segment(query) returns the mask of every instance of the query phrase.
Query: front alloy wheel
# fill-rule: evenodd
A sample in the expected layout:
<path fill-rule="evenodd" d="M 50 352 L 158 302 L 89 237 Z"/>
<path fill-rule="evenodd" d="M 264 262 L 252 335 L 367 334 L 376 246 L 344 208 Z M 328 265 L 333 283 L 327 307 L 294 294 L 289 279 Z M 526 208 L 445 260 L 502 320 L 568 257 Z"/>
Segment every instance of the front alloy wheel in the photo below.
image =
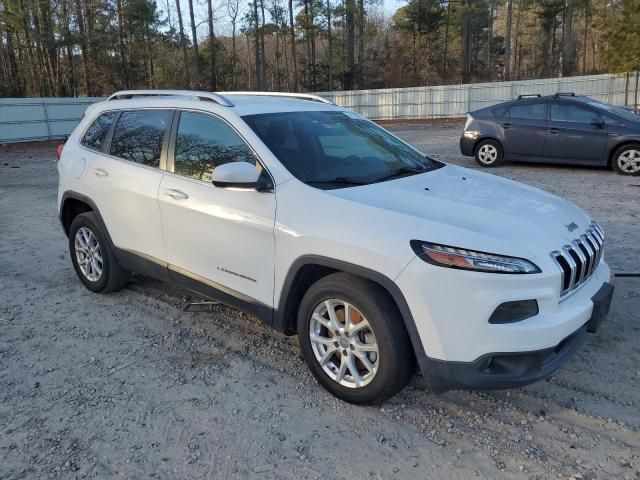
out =
<path fill-rule="evenodd" d="M 304 360 L 319 384 L 338 398 L 354 404 L 365 405 L 383 401 L 399 392 L 410 380 L 415 370 L 412 346 L 397 307 L 387 291 L 378 284 L 345 272 L 337 272 L 322 278 L 309 287 L 302 299 L 298 309 L 297 332 Z"/>
<path fill-rule="evenodd" d="M 359 310 L 347 302 L 336 299 L 328 299 L 316 306 L 310 321 L 309 336 L 315 357 L 325 373 L 333 380 L 343 386 L 350 388 L 356 388 L 365 386 L 373 380 L 377 371 L 379 353 L 375 335 L 369 323 Z"/>

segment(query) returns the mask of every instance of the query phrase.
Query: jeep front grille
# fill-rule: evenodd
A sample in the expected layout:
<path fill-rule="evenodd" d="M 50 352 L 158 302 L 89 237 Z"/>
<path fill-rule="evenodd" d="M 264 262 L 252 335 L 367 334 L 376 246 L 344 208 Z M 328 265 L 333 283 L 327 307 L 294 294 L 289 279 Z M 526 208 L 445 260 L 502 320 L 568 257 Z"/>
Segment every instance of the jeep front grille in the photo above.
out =
<path fill-rule="evenodd" d="M 562 274 L 561 281 L 561 296 L 568 294 L 586 281 L 596 269 L 600 262 L 603 253 L 604 239 L 604 232 L 596 222 L 591 222 L 590 226 L 586 229 L 585 233 L 572 241 L 571 244 L 563 246 L 562 249 L 551 252 L 551 256 L 560 269 Z"/>

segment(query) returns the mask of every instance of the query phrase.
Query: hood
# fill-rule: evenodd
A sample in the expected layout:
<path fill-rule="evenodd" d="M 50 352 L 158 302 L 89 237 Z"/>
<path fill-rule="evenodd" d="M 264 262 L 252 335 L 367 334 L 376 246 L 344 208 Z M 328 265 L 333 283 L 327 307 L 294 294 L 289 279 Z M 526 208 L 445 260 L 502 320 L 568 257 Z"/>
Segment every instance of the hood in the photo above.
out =
<path fill-rule="evenodd" d="M 523 247 L 535 245 L 534 251 L 540 252 L 540 247 L 547 253 L 572 241 L 585 231 L 591 220 L 587 214 L 578 207 L 563 199 L 538 189 L 494 175 L 483 173 L 452 165 L 447 165 L 434 171 L 365 186 L 333 190 L 326 192 L 344 199 L 401 214 L 406 229 L 408 215 L 412 221 L 408 222 L 416 239 L 432 241 L 449 245 L 505 254 L 519 255 Z M 577 224 L 578 228 L 570 232 L 568 225 Z M 385 222 L 394 221 L 395 216 L 387 216 Z M 390 229 L 394 225 L 384 225 Z"/>

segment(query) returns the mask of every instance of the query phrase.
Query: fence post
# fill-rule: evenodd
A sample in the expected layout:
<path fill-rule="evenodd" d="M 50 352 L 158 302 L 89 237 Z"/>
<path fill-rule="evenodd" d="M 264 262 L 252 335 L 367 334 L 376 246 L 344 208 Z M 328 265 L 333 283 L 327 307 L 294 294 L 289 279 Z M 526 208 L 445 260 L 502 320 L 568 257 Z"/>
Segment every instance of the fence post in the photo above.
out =
<path fill-rule="evenodd" d="M 42 104 L 43 108 L 45 124 L 46 124 L 47 135 L 47 139 L 51 141 L 51 128 L 49 123 L 49 119 L 46 100 L 44 100 Z"/>

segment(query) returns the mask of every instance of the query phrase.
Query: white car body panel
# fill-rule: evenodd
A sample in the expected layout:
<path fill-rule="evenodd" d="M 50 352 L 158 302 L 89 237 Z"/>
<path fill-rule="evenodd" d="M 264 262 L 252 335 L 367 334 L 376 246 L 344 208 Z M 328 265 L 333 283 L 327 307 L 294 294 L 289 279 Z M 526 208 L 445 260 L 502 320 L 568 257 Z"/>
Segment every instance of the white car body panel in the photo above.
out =
<path fill-rule="evenodd" d="M 274 235 L 275 195 L 259 193 L 253 190 L 240 190 L 217 188 L 208 183 L 167 173 L 162 180 L 159 198 L 164 236 L 167 248 L 167 262 L 173 267 L 177 267 L 256 299 L 269 307 L 273 307 Z M 168 195 L 172 189 L 189 194 L 187 199 L 176 199 Z"/>
<path fill-rule="evenodd" d="M 468 363 L 490 352 L 525 352 L 554 347 L 588 320 L 593 307 L 590 299 L 611 275 L 604 259 L 594 273 L 578 290 L 560 299 L 561 273 L 549 254 L 569 243 L 588 227 L 592 219 L 578 207 L 554 195 L 500 177 L 450 165 L 426 173 L 363 186 L 323 190 L 306 185 L 292 176 L 241 117 L 250 114 L 297 111 L 343 111 L 340 107 L 299 99 L 229 95 L 233 107 L 178 97 L 119 100 L 93 105 L 67 142 L 60 163 L 59 206 L 64 192 L 74 191 L 95 201 L 116 247 L 140 253 L 244 295 L 274 309 L 282 305 L 285 283 L 296 260 L 306 256 L 324 257 L 364 267 L 397 284 L 411 311 L 424 353 L 432 359 Z M 80 135 L 99 112 L 142 108 L 182 109 L 209 113 L 225 119 L 253 149 L 273 180 L 274 192 L 218 188 L 206 183 L 101 154 L 80 146 Z M 433 266 L 419 259 L 408 243 L 413 239 L 531 260 L 543 273 L 522 275 L 481 273 Z M 504 301 L 537 299 L 540 314 L 523 321 L 499 325 L 489 324 L 487 318 Z M 177 199 L 165 194 L 169 188 L 186 193 L 188 198 Z M 574 222 L 581 229 L 573 234 L 567 227 Z M 106 176 L 94 175 L 98 169 L 108 172 Z"/>

